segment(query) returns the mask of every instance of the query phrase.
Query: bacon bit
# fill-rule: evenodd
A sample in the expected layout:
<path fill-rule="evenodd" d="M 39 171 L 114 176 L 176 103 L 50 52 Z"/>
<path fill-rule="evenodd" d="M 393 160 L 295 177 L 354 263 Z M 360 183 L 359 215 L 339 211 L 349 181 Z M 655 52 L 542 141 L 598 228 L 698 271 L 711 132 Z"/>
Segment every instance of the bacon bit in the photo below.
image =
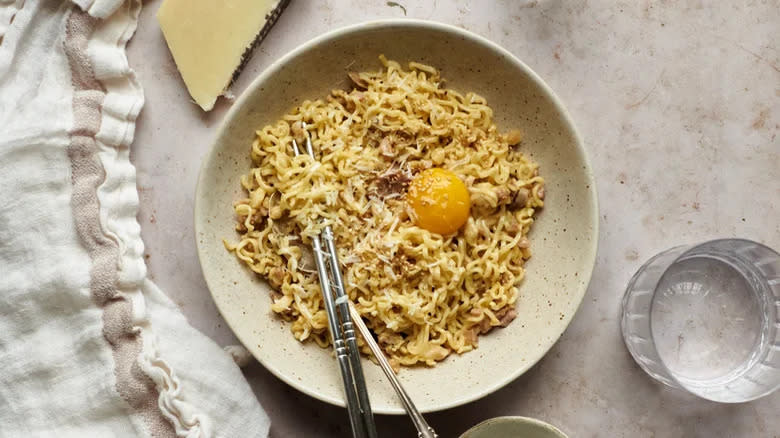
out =
<path fill-rule="evenodd" d="M 484 313 L 483 312 L 481 309 L 477 308 L 473 308 L 470 310 L 470 314 L 474 316 L 480 316 Z"/>
<path fill-rule="evenodd" d="M 506 306 L 494 314 L 499 321 L 499 326 L 505 327 L 515 319 L 517 315 L 516 310 L 511 306 Z"/>
<path fill-rule="evenodd" d="M 543 200 L 545 196 L 545 191 L 544 187 L 540 187 L 537 192 L 537 197 L 538 195 L 539 199 Z"/>
<path fill-rule="evenodd" d="M 477 327 L 472 327 L 464 332 L 464 338 L 466 342 L 466 344 L 470 345 L 475 346 L 478 344 L 478 331 Z"/>
<path fill-rule="evenodd" d="M 406 190 L 411 180 L 411 179 L 399 170 L 395 169 L 393 170 L 389 170 L 383 174 L 374 179 L 373 183 L 374 189 L 374 195 L 381 197 L 383 197 L 393 193 L 399 193 Z"/>
<path fill-rule="evenodd" d="M 268 211 L 265 207 L 260 206 L 251 217 L 249 222 L 255 227 L 261 224 L 265 219 L 268 215 Z M 249 230 L 245 224 L 247 217 L 248 216 L 242 215 L 237 217 L 238 223 L 236 226 L 236 230 L 242 233 L 245 233 Z"/>
<path fill-rule="evenodd" d="M 499 186 L 495 191 L 497 198 L 497 205 L 504 205 L 508 204 L 512 201 L 513 197 L 509 189 L 503 186 Z"/>
<path fill-rule="evenodd" d="M 357 88 L 366 89 L 368 88 L 368 84 L 365 80 L 360 77 L 359 73 L 355 72 L 349 72 L 348 75 L 350 79 L 355 85 Z"/>
<path fill-rule="evenodd" d="M 522 249 L 525 249 L 530 247 L 530 242 L 528 238 L 524 236 L 525 237 L 522 237 L 518 243 L 518 247 Z"/>
<path fill-rule="evenodd" d="M 296 121 L 292 124 L 291 128 L 291 132 L 296 141 L 302 142 L 304 138 L 304 132 L 303 128 L 302 123 L 301 121 Z"/>
<path fill-rule="evenodd" d="M 523 137 L 523 133 L 519 130 L 510 130 L 504 137 L 507 144 L 511 146 L 516 145 L 522 141 Z"/>
<path fill-rule="evenodd" d="M 482 320 L 480 322 L 478 326 L 479 328 L 479 333 L 482 334 L 488 333 L 492 328 L 490 318 L 486 316 L 484 316 Z"/>
<path fill-rule="evenodd" d="M 285 274 L 284 269 L 279 267 L 275 267 L 270 270 L 268 275 L 268 279 L 272 286 L 277 287 L 281 286 L 283 282 Z"/>
<path fill-rule="evenodd" d="M 528 189 L 524 188 L 520 188 L 515 194 L 514 199 L 510 207 L 514 209 L 518 209 L 523 208 L 526 206 L 530 193 Z"/>

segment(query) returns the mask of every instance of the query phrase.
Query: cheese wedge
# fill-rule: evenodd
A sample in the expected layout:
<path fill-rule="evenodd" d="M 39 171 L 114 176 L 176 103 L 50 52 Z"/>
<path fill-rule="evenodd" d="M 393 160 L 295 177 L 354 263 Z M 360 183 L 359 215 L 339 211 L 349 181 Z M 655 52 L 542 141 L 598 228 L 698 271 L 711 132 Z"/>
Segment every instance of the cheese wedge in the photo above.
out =
<path fill-rule="evenodd" d="M 192 98 L 205 111 L 211 110 L 218 96 L 223 95 L 250 55 L 252 50 L 265 36 L 290 0 L 165 0 L 157 12 L 157 18 L 171 53 Z"/>

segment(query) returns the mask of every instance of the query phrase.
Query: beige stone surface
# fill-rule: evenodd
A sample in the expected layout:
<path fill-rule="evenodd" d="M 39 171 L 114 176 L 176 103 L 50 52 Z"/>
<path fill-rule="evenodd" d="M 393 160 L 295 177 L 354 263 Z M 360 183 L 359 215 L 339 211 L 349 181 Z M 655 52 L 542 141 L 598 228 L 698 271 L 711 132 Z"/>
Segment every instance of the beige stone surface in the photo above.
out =
<path fill-rule="evenodd" d="M 780 437 L 780 393 L 748 404 L 724 405 L 703 401 L 655 383 L 636 366 L 623 345 L 618 324 L 620 299 L 626 282 L 643 261 L 668 246 L 739 235 L 780 249 L 780 58 L 776 41 L 780 24 L 780 3 L 776 0 L 739 2 L 595 1 L 439 1 L 402 2 L 409 17 L 441 21 L 466 28 L 501 44 L 540 74 L 566 104 L 585 141 L 596 174 L 601 212 L 600 252 L 589 291 L 572 324 L 549 354 L 526 374 L 493 395 L 461 407 L 428 416 L 442 437 L 455 436 L 477 422 L 499 415 L 522 415 L 544 419 L 574 437 Z M 179 304 L 193 325 L 224 345 L 236 342 L 217 312 L 203 281 L 196 256 L 192 222 L 193 196 L 199 165 L 230 102 L 221 100 L 210 114 L 191 103 L 154 18 L 160 0 L 146 1 L 138 31 L 129 48 L 130 60 L 144 86 L 147 102 L 139 120 L 133 152 L 141 197 L 141 221 L 152 278 Z M 404 17 L 404 11 L 383 1 L 322 1 L 294 0 L 234 85 L 236 95 L 271 62 L 301 43 L 332 28 L 377 18 Z M 247 377 L 272 419 L 272 437 L 348 436 L 345 411 L 310 398 L 285 385 L 257 364 L 247 368 Z M 377 421 L 383 436 L 415 436 L 406 417 L 381 417 Z"/>

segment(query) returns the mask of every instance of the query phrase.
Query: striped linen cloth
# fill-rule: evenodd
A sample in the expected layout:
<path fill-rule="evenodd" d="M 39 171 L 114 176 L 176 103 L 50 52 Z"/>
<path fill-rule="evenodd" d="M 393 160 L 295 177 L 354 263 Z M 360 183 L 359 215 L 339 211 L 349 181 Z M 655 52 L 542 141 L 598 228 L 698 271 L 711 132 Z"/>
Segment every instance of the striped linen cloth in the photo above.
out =
<path fill-rule="evenodd" d="M 147 278 L 139 225 L 136 219 L 138 200 L 134 167 L 129 160 L 129 148 L 133 138 L 136 118 L 143 105 L 143 92 L 126 60 L 125 45 L 134 33 L 141 5 L 141 0 L 0 0 L 0 437 L 267 437 L 270 422 L 230 355 L 189 325 L 174 304 Z"/>

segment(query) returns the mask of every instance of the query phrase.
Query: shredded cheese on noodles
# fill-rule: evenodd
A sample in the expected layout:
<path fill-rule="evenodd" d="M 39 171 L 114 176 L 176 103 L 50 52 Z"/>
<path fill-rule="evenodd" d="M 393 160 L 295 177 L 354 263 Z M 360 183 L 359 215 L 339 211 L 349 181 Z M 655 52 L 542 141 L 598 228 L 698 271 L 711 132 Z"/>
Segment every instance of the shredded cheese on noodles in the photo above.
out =
<path fill-rule="evenodd" d="M 543 206 L 544 184 L 536 164 L 530 161 L 508 139 L 513 135 L 519 142 L 519 133 L 500 135 L 492 119 L 493 112 L 483 97 L 473 93 L 462 94 L 444 87 L 436 68 L 412 61 L 406 71 L 397 63 L 380 56 L 384 70 L 350 75 L 356 87 L 351 91 L 335 90 L 324 100 L 305 101 L 277 122 L 258 130 L 250 152 L 254 166 L 240 181 L 248 196 L 235 204 L 240 241 L 224 244 L 248 267 L 268 280 L 274 291 L 272 310 L 291 323 L 292 334 L 301 341 L 309 339 L 326 348 L 329 344 L 327 320 L 310 251 L 311 237 L 319 234 L 326 224 L 333 227 L 348 296 L 395 365 L 436 364 L 452 352 L 463 353 L 477 347 L 477 336 L 514 319 L 517 287 L 524 275 L 524 262 L 531 256 L 527 236 L 537 210 Z M 455 235 L 443 236 L 415 226 L 414 211 L 405 203 L 405 182 L 430 166 L 449 169 L 465 182 L 471 195 L 471 217 Z M 292 154 L 293 137 L 302 145 L 301 121 L 307 122 L 317 159 Z"/>

